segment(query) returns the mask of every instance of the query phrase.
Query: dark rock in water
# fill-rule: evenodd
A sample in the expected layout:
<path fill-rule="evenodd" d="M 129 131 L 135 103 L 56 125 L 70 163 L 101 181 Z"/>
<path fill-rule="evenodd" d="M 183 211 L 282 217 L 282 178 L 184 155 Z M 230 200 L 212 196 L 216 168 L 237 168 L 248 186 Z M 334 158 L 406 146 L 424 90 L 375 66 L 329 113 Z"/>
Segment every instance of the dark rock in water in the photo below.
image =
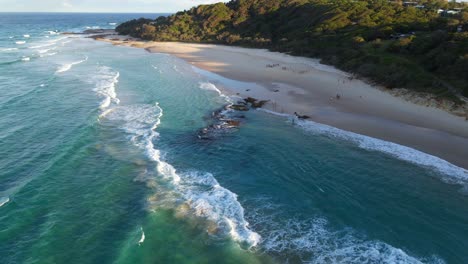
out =
<path fill-rule="evenodd" d="M 241 104 L 237 105 L 238 104 L 234 105 L 231 105 L 230 108 L 237 111 L 247 111 L 250 109 L 245 105 L 239 105 Z"/>
<path fill-rule="evenodd" d="M 247 98 L 243 100 L 254 108 L 260 108 L 264 106 L 270 100 L 260 100 L 260 101 L 254 98 L 250 97 Z"/>
<path fill-rule="evenodd" d="M 226 122 L 229 127 L 239 127 L 240 125 L 240 121 L 236 120 L 230 120 L 226 121 Z"/>
<path fill-rule="evenodd" d="M 250 97 L 248 97 L 244 99 L 245 103 L 251 103 L 251 104 L 256 102 L 257 100 L 257 99 Z"/>
<path fill-rule="evenodd" d="M 297 118 L 302 120 L 309 119 L 310 119 L 310 116 L 304 115 L 300 115 L 296 112 L 294 113 Z"/>
<path fill-rule="evenodd" d="M 265 104 L 269 102 L 269 100 L 262 100 L 257 102 L 253 104 L 252 103 L 252 107 L 256 108 L 260 108 L 264 106 Z"/>
<path fill-rule="evenodd" d="M 104 34 L 102 33 L 110 34 L 115 33 L 115 31 L 111 29 L 88 29 L 84 31 L 83 30 L 83 34 Z"/>
<path fill-rule="evenodd" d="M 219 136 L 223 136 L 227 134 L 231 133 L 237 130 L 241 124 L 241 122 L 237 117 L 232 115 L 233 111 L 229 111 L 233 107 L 228 105 L 215 111 L 211 113 L 210 119 L 212 120 L 211 125 L 202 129 L 198 133 L 198 138 L 204 140 L 212 140 Z M 245 105 L 238 105 L 240 109 L 244 109 L 248 110 L 248 107 Z"/>

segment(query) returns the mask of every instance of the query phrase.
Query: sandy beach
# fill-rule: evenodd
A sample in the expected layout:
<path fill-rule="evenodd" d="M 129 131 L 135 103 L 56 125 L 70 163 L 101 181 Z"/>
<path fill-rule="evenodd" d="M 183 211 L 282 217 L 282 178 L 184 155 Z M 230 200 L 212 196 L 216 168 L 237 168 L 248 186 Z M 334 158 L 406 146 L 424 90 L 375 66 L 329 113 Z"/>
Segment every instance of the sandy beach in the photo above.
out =
<path fill-rule="evenodd" d="M 375 87 L 346 73 L 329 66 L 320 64 L 317 60 L 287 55 L 263 50 L 205 44 L 147 42 L 130 39 L 126 37 L 113 35 L 96 39 L 110 42 L 114 44 L 146 49 L 148 52 L 172 54 L 199 68 L 227 78 L 244 82 L 244 85 L 223 86 L 227 93 L 244 97 L 253 97 L 260 100 L 270 100 L 265 108 L 281 113 L 307 115 L 314 121 L 361 134 L 411 147 L 444 159 L 458 166 L 468 169 L 468 122 L 463 109 L 456 115 L 435 107 L 413 103 L 393 95 L 381 87 Z"/>

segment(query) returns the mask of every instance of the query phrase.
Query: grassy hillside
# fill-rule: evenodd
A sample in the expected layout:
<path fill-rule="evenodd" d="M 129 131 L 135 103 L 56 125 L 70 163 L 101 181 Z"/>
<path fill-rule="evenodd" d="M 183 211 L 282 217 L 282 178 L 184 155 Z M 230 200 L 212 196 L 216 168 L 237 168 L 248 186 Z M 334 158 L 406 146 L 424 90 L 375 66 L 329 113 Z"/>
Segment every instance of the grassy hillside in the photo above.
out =
<path fill-rule="evenodd" d="M 331 64 L 341 69 L 358 74 L 389 88 L 402 87 L 414 90 L 434 93 L 443 97 L 457 98 L 461 94 L 468 96 L 468 6 L 460 3 L 448 2 L 441 0 L 418 0 L 418 6 L 404 6 L 401 1 L 373 0 L 360 1 L 346 0 L 234 0 L 230 2 L 210 5 L 202 5 L 167 17 L 133 20 L 120 25 L 116 30 L 121 34 L 127 34 L 147 40 L 170 41 L 203 42 L 266 48 L 297 55 L 321 58 L 324 63 Z M 446 12 L 437 12 L 440 8 Z"/>

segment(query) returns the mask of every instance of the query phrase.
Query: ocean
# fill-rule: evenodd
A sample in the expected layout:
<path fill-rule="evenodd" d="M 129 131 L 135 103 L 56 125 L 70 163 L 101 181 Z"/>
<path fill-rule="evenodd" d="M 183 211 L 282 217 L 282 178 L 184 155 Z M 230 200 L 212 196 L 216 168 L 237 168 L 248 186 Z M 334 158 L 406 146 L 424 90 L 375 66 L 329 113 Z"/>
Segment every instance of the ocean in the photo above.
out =
<path fill-rule="evenodd" d="M 256 84 L 236 82 L 203 71 L 175 57 L 164 54 L 151 54 L 142 49 L 115 46 L 78 35 L 59 34 L 68 31 L 80 32 L 92 28 L 113 28 L 120 23 L 133 18 L 159 16 L 155 14 L 78 14 L 0 13 L 0 263 L 345 263 L 468 263 L 468 172 L 445 161 L 410 148 L 352 133 L 309 121 L 299 121 L 288 115 L 253 109 L 247 112 L 227 110 L 226 106 L 240 100 L 224 91 L 229 85 L 252 86 Z M 239 127 L 226 125 L 226 119 L 241 123 Z"/>

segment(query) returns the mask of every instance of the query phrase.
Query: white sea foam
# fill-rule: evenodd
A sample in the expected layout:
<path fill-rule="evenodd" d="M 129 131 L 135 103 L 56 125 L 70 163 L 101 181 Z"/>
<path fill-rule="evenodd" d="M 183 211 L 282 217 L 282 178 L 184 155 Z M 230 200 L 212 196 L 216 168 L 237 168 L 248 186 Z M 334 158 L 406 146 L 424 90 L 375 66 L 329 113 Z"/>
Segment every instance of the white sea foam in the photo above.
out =
<path fill-rule="evenodd" d="M 244 218 L 244 211 L 237 199 L 237 195 L 220 186 L 212 174 L 208 173 L 194 172 L 188 172 L 179 174 L 173 166 L 163 160 L 161 151 L 156 149 L 153 142 L 157 139 L 159 135 L 156 130 L 160 123 L 163 112 L 161 108 L 157 105 L 141 105 L 119 106 L 115 107 L 105 115 L 106 120 L 120 123 L 119 128 L 123 130 L 131 136 L 130 140 L 138 147 L 145 151 L 147 157 L 156 163 L 156 170 L 159 177 L 156 181 L 162 181 L 166 183 L 165 192 L 173 193 L 164 202 L 170 204 L 173 208 L 179 205 L 186 205 L 191 216 L 208 220 L 209 223 L 215 223 L 220 234 L 230 236 L 234 240 L 249 247 L 257 245 L 260 240 L 260 236 L 248 228 L 248 223 Z M 148 181 L 148 186 L 155 186 L 154 180 L 144 178 Z M 162 195 L 163 191 L 158 190 L 157 194 Z M 160 199 L 158 202 L 163 203 Z"/>
<path fill-rule="evenodd" d="M 193 209 L 196 216 L 205 218 L 215 223 L 236 241 L 242 243 L 247 243 L 249 247 L 257 246 L 261 239 L 260 235 L 248 228 L 249 224 L 244 217 L 244 210 L 237 198 L 236 194 L 222 187 L 216 180 L 213 175 L 209 173 L 193 172 L 189 172 L 181 174 L 181 180 L 177 188 L 182 195 L 188 205 Z"/>
<path fill-rule="evenodd" d="M 69 41 L 65 41 L 60 44 L 63 46 L 64 46 L 69 43 L 73 41 L 71 40 L 67 40 Z"/>
<path fill-rule="evenodd" d="M 16 41 L 15 43 L 18 45 L 22 45 L 26 43 L 26 41 Z"/>
<path fill-rule="evenodd" d="M 145 234 L 143 229 L 141 226 L 141 237 L 138 243 L 138 245 L 141 245 L 145 240 Z"/>
<path fill-rule="evenodd" d="M 31 49 L 38 49 L 51 46 L 56 44 L 54 43 L 56 42 L 49 42 L 44 44 L 28 47 Z"/>
<path fill-rule="evenodd" d="M 56 73 L 61 73 L 69 71 L 74 65 L 78 65 L 79 64 L 87 61 L 88 60 L 88 56 L 86 56 L 85 59 L 78 61 L 66 64 L 64 64 L 61 66 L 56 70 Z"/>
<path fill-rule="evenodd" d="M 28 57 L 24 57 L 20 60 L 25 61 L 30 61 L 30 58 Z"/>
<path fill-rule="evenodd" d="M 307 219 L 299 219 L 293 216 L 284 220 L 284 208 L 276 204 L 272 204 L 264 200 L 257 203 L 255 208 L 249 212 L 249 219 L 252 219 L 253 227 L 259 231 L 263 238 L 262 242 L 258 248 L 260 250 L 273 255 L 283 257 L 287 255 L 296 255 L 300 257 L 304 263 L 380 263 L 397 264 L 444 263 L 444 261 L 436 256 L 431 256 L 428 258 L 419 258 L 412 256 L 400 249 L 378 240 L 370 240 L 358 234 L 350 228 L 344 228 L 340 230 L 332 231 L 328 224 L 328 221 L 322 217 L 315 217 Z"/>
<path fill-rule="evenodd" d="M 158 66 L 150 65 L 161 74 L 163 73 L 162 70 L 157 67 Z"/>
<path fill-rule="evenodd" d="M 10 201 L 9 197 L 1 197 L 0 200 L 0 207 L 1 207 Z"/>
<path fill-rule="evenodd" d="M 4 49 L 0 49 L 1 52 L 6 52 L 15 51 L 19 49 L 17 48 L 2 48 Z"/>
<path fill-rule="evenodd" d="M 216 87 L 217 86 L 212 83 L 208 82 L 200 82 L 199 85 L 200 88 L 204 90 L 213 91 L 217 93 L 217 94 L 229 103 L 232 103 L 232 101 L 228 96 L 221 92 L 221 90 Z"/>
<path fill-rule="evenodd" d="M 200 84 L 200 88 L 206 90 L 214 91 L 218 93 L 220 95 L 222 94 L 220 90 L 213 84 L 208 82 L 203 82 L 201 83 Z"/>
<path fill-rule="evenodd" d="M 56 35 L 59 33 L 56 31 L 45 31 L 51 35 Z"/>
<path fill-rule="evenodd" d="M 111 25 L 117 25 L 117 23 L 113 22 L 111 22 L 107 24 Z"/>
<path fill-rule="evenodd" d="M 100 109 L 104 111 L 112 105 L 117 105 L 121 102 L 117 97 L 115 87 L 119 80 L 120 73 L 115 71 L 108 67 L 101 67 L 98 75 L 95 80 L 96 86 L 94 90 L 98 95 L 104 98 L 100 105 Z M 106 114 L 106 112 L 103 112 L 102 116 Z"/>
<path fill-rule="evenodd" d="M 329 136 L 352 142 L 364 149 L 374 151 L 379 151 L 390 155 L 396 158 L 421 166 L 428 168 L 447 176 L 442 178 L 445 182 L 450 183 L 464 184 L 468 183 L 468 171 L 462 168 L 452 164 L 445 160 L 409 147 L 386 141 L 343 130 L 333 127 L 311 121 L 305 121 L 296 119 L 294 123 L 298 126 L 311 133 Z M 290 115 L 282 114 L 263 109 L 258 110 L 266 112 L 276 115 L 292 118 L 295 118 Z"/>
<path fill-rule="evenodd" d="M 30 38 L 30 35 L 26 34 L 22 36 L 25 38 Z"/>
<path fill-rule="evenodd" d="M 51 53 L 42 54 L 38 55 L 42 58 L 43 57 L 49 56 L 53 56 L 57 54 L 57 52 L 53 52 Z"/>
<path fill-rule="evenodd" d="M 48 52 L 52 50 L 55 50 L 56 48 L 57 47 L 53 47 L 48 49 L 44 49 L 38 50 L 39 55 L 40 54 L 43 54 Z"/>

